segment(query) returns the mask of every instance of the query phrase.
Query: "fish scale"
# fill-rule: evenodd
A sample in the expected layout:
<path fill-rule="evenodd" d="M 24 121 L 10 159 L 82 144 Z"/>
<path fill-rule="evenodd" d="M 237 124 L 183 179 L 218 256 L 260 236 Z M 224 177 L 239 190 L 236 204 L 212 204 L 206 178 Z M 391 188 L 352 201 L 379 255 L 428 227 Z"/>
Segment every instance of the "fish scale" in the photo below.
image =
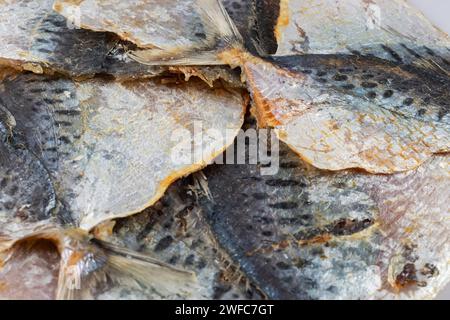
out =
<path fill-rule="evenodd" d="M 117 77 L 127 78 L 150 77 L 166 72 L 166 68 L 152 67 L 146 67 L 125 58 L 124 50 L 120 50 L 119 41 L 117 37 L 111 34 L 84 30 L 74 25 L 75 21 L 68 22 L 65 18 L 52 10 L 53 1 L 49 0 L 40 1 L 26 0 L 4 2 L 0 4 L 3 15 L 0 20 L 0 30 L 6 30 L 0 36 L 4 46 L 0 53 L 0 59 L 3 64 L 9 65 L 39 73 L 46 72 L 58 72 L 74 77 L 86 78 L 99 74 L 111 74 Z M 119 50 L 112 50 L 118 46 Z"/>
<path fill-rule="evenodd" d="M 5 107 L 15 119 L 14 133 L 29 150 L 36 155 L 55 180 L 60 200 L 71 213 L 74 220 L 85 228 L 89 229 L 110 218 L 104 218 L 120 210 L 119 197 L 129 197 L 122 205 L 129 206 L 132 201 L 134 207 L 133 211 L 140 211 L 151 198 L 162 192 L 156 190 L 161 187 L 167 188 L 165 179 L 173 179 L 169 171 L 160 178 L 150 179 L 155 185 L 155 189 L 149 193 L 143 190 L 150 186 L 137 172 L 147 172 L 148 165 L 153 167 L 152 175 L 165 171 L 166 165 L 174 165 L 174 175 L 183 175 L 185 170 L 198 165 L 191 162 L 178 163 L 171 160 L 173 150 L 177 145 L 175 140 L 165 147 L 166 158 L 142 156 L 149 153 L 143 150 L 154 150 L 159 140 L 151 137 L 156 127 L 162 125 L 157 135 L 167 130 L 168 141 L 171 141 L 172 128 L 162 124 L 169 121 L 186 123 L 188 128 L 193 127 L 193 121 L 204 120 L 203 125 L 205 131 L 208 123 L 215 127 L 220 121 L 217 117 L 226 117 L 238 125 L 224 126 L 217 129 L 222 130 L 234 128 L 238 130 L 242 121 L 244 102 L 238 90 L 224 91 L 220 89 L 210 89 L 197 80 L 183 86 L 165 86 L 156 82 L 139 81 L 123 84 L 109 80 L 97 79 L 84 82 L 75 82 L 69 79 L 46 77 L 29 74 L 5 79 L 0 90 L 0 96 Z M 209 151 L 203 149 L 202 158 L 210 152 L 214 155 L 224 148 L 220 142 L 205 139 L 204 144 L 213 148 Z M 117 185 L 125 185 L 129 182 L 142 185 L 133 191 L 111 189 L 112 180 Z M 102 202 L 93 201 L 92 196 L 99 192 L 111 198 Z M 208 109 L 201 108 L 203 99 L 219 102 L 210 104 Z M 199 109 L 197 113 L 181 106 L 190 105 Z M 148 139 L 137 140 L 147 129 Z M 134 112 L 130 114 L 125 107 L 132 103 Z M 89 226 L 83 225 L 83 219 L 92 219 Z M 98 206 L 105 205 L 105 209 L 91 208 L 92 205 Z M 219 113 L 212 112 L 217 107 L 223 111 Z M 148 100 L 149 95 L 155 94 L 152 100 Z M 115 149 L 111 147 L 111 142 L 116 145 Z M 104 166 L 107 161 L 112 166 Z M 166 96 L 170 96 L 172 100 L 168 101 Z M 169 117 L 160 117 L 161 113 Z M 180 129 L 186 129 L 179 123 Z M 90 192 L 86 192 L 87 188 L 92 188 Z M 182 95 L 171 95 L 176 92 Z"/>
<path fill-rule="evenodd" d="M 170 294 L 187 294 L 197 286 L 192 272 L 185 271 L 129 250 L 93 239 L 90 233 L 98 234 L 111 219 L 129 215 L 127 207 L 136 213 L 156 202 L 174 180 L 202 167 L 231 143 L 233 136 L 229 142 L 203 139 L 201 159 L 196 162 L 179 162 L 171 158 L 181 141 L 172 139 L 174 130 L 182 131 L 184 137 L 192 135 L 195 121 L 201 121 L 204 131 L 214 128 L 220 131 L 233 130 L 237 133 L 243 122 L 245 102 L 240 89 L 211 88 L 201 80 L 192 80 L 188 83 L 162 84 L 164 79 L 131 81 L 123 83 L 103 78 L 80 81 L 65 78 L 27 73 L 6 75 L 0 87 L 0 125 L 2 137 L 0 175 L 5 186 L 0 189 L 0 216 L 2 227 L 0 231 L 0 248 L 2 263 L 14 264 L 13 254 L 22 241 L 38 241 L 49 238 L 56 245 L 61 258 L 56 298 L 65 299 L 95 296 L 95 287 L 107 282 L 107 275 L 113 277 L 113 283 L 122 282 L 134 288 L 138 283 L 163 296 Z M 67 283 L 75 276 L 81 288 L 77 291 Z M 160 175 L 160 177 L 144 178 L 145 174 Z M 191 156 L 190 149 L 184 153 Z"/>

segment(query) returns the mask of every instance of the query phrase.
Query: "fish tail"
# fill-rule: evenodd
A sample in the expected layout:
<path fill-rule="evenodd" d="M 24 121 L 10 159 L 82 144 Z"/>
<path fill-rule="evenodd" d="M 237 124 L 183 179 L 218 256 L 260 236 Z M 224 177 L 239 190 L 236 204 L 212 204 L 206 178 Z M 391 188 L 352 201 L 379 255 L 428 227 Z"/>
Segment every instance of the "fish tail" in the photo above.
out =
<path fill-rule="evenodd" d="M 197 283 L 194 273 L 176 268 L 146 255 L 137 253 L 101 240 L 92 239 L 88 242 L 81 241 L 76 236 L 65 240 L 66 245 L 63 249 L 56 298 L 60 300 L 87 299 L 95 299 L 93 293 L 111 282 L 122 287 L 139 290 L 145 288 L 158 293 L 161 297 L 177 294 L 188 294 L 197 290 Z"/>
<path fill-rule="evenodd" d="M 101 290 L 112 288 L 116 286 L 138 292 L 154 292 L 160 297 L 164 297 L 177 295 L 186 296 L 194 295 L 198 288 L 197 281 L 194 273 L 173 267 L 156 259 L 107 242 L 95 239 L 83 230 L 76 229 L 64 230 L 56 226 L 43 226 L 42 228 L 31 230 L 17 238 L 0 232 L 0 267 L 9 263 L 15 263 L 10 260 L 18 250 L 24 250 L 29 252 L 33 249 L 31 244 L 44 240 L 51 241 L 60 256 L 55 297 L 58 300 L 95 299 Z"/>
<path fill-rule="evenodd" d="M 180 65 L 224 65 L 229 64 L 220 57 L 221 52 L 233 49 L 244 49 L 243 39 L 220 0 L 196 0 L 196 9 L 203 23 L 205 39 L 200 41 L 198 45 L 194 47 L 184 48 L 183 44 L 174 49 L 168 50 L 159 48 L 129 51 L 128 56 L 139 63 L 149 65 L 169 65 L 173 66 Z"/>

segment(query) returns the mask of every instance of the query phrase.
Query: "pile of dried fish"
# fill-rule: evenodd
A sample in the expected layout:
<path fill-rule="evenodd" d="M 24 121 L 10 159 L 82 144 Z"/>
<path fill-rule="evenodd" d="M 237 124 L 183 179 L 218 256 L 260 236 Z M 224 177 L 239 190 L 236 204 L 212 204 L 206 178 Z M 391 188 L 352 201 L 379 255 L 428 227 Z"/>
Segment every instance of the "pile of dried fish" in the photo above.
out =
<path fill-rule="evenodd" d="M 396 299 L 433 298 L 450 280 L 450 221 L 449 217 L 450 183 L 450 39 L 402 0 L 142 0 L 138 1 L 100 0 L 6 0 L 0 2 L 0 160 L 0 299 Z M 239 146 L 241 129 L 251 129 L 260 140 L 247 143 L 246 164 L 211 164 Z M 280 169 L 269 176 L 260 170 L 275 163 L 249 160 L 252 143 L 265 143 L 265 134 L 276 133 L 267 150 Z"/>

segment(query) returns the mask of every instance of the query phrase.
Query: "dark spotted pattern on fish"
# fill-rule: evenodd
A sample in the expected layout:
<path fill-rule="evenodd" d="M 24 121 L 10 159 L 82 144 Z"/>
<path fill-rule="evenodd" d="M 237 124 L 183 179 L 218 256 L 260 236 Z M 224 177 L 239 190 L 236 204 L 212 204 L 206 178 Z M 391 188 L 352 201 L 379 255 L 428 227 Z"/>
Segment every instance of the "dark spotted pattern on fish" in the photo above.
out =
<path fill-rule="evenodd" d="M 404 252 L 404 241 L 417 241 L 421 246 L 420 261 L 414 262 L 419 266 L 429 259 L 442 259 L 440 253 L 428 254 L 432 247 L 438 246 L 441 253 L 444 247 L 438 243 L 449 226 L 427 228 L 430 221 L 417 225 L 418 217 L 422 215 L 432 217 L 445 206 L 442 195 L 449 183 L 440 175 L 445 174 L 448 161 L 443 157 L 425 165 L 416 172 L 385 177 L 349 171 L 337 173 L 317 170 L 305 164 L 286 145 L 282 145 L 280 151 L 280 171 L 274 176 L 261 176 L 260 165 L 214 165 L 204 170 L 213 200 L 204 198 L 201 202 L 207 219 L 218 241 L 230 254 L 246 274 L 271 299 L 363 299 L 389 296 L 389 286 L 396 284 L 390 282 L 388 274 L 392 268 L 397 272 L 393 257 Z M 425 234 L 429 234 L 427 240 L 421 241 Z M 432 220 L 440 221 L 442 216 Z"/>
<path fill-rule="evenodd" d="M 126 57 L 125 50 L 128 44 L 120 41 L 116 35 L 109 33 L 88 31 L 78 27 L 72 19 L 67 19 L 52 10 L 53 1 L 49 0 L 38 1 L 20 0 L 9 3 L 1 3 L 0 7 L 4 16 L 0 15 L 0 28 L 5 31 L 0 34 L 3 47 L 0 51 L 0 60 L 4 63 L 10 63 L 16 66 L 36 72 L 56 72 L 75 77 L 91 77 L 97 74 L 111 74 L 115 76 L 127 78 L 148 77 L 160 74 L 166 70 L 164 68 L 144 66 L 137 63 Z"/>
<path fill-rule="evenodd" d="M 49 173 L 32 151 L 30 151 L 17 135 L 14 128 L 10 128 L 8 124 L 4 122 L 4 113 L 0 107 L 0 216 L 4 216 L 0 230 L 0 234 L 8 228 L 12 228 L 15 223 L 21 224 L 22 223 L 33 222 L 50 219 L 51 213 L 55 206 L 55 193 Z"/>
<path fill-rule="evenodd" d="M 244 71 L 247 77 L 247 84 L 255 102 L 258 123 L 264 127 L 274 127 L 279 138 L 300 154 L 303 159 L 318 168 L 329 170 L 339 170 L 353 168 L 360 168 L 372 173 L 393 173 L 414 169 L 428 159 L 432 154 L 449 152 L 450 144 L 450 132 L 449 99 L 450 77 L 423 67 L 410 65 L 403 65 L 372 57 L 365 57 L 357 55 L 299 55 L 295 56 L 274 57 L 266 60 L 250 59 L 245 63 Z"/>
<path fill-rule="evenodd" d="M 156 75 L 166 71 L 162 68 L 145 66 L 133 61 L 127 57 L 124 49 L 127 45 L 112 34 L 85 30 L 75 27 L 69 28 L 67 20 L 63 16 L 53 13 L 44 17 L 37 23 L 33 21 L 29 27 L 31 29 L 37 25 L 36 37 L 30 51 L 40 57 L 54 69 L 60 72 L 76 77 L 80 77 L 98 74 L 110 74 L 119 77 L 138 78 L 144 76 Z"/>
<path fill-rule="evenodd" d="M 209 227 L 201 217 L 200 210 L 195 200 L 193 184 L 193 178 L 191 177 L 175 183 L 161 200 L 152 207 L 133 217 L 118 220 L 114 230 L 114 241 L 133 250 L 148 254 L 160 260 L 168 263 L 176 267 L 181 267 L 195 272 L 200 288 L 191 298 L 212 299 L 258 299 L 262 297 L 254 287 L 246 285 L 238 266 L 233 263 L 226 253 L 221 250 L 217 245 Z"/>
<path fill-rule="evenodd" d="M 81 111 L 77 99 L 73 82 L 63 79 L 41 78 L 30 74 L 16 78 L 5 80 L 0 90 L 0 96 L 5 106 L 14 117 L 17 124 L 14 130 L 15 138 L 20 138 L 27 148 L 40 159 L 45 167 L 52 173 L 57 173 L 59 157 L 72 152 L 77 140 L 82 135 L 82 126 Z"/>
<path fill-rule="evenodd" d="M 363 231 L 371 226 L 377 212 L 376 206 L 366 193 L 358 188 L 351 188 L 353 181 L 342 176 L 331 179 L 312 173 L 308 173 L 308 168 L 304 166 L 295 154 L 283 146 L 280 162 L 282 167 L 276 176 L 260 176 L 258 165 L 237 165 L 213 166 L 205 170 L 208 180 L 208 184 L 215 201 L 205 205 L 207 217 L 219 242 L 229 251 L 249 277 L 272 299 L 309 299 L 314 298 L 313 290 L 318 287 L 317 279 L 308 275 L 309 271 L 320 266 L 317 261 L 323 253 L 320 242 L 328 243 L 329 237 L 357 233 Z M 349 247 L 342 248 L 344 255 L 355 255 L 354 259 L 365 265 L 371 265 L 376 257 L 376 250 L 367 242 L 364 251 L 360 253 Z M 336 265 L 336 272 L 341 272 L 349 266 L 342 260 L 341 271 Z M 351 212 L 358 213 L 357 218 L 349 216 Z M 304 247 L 300 243 L 313 243 Z M 319 194 L 323 189 L 326 193 Z M 299 242 L 299 247 L 294 243 Z"/>
<path fill-rule="evenodd" d="M 450 123 L 448 116 L 450 109 L 450 78 L 433 73 L 429 70 L 407 65 L 400 65 L 375 58 L 346 55 L 307 55 L 299 56 L 274 57 L 273 61 L 276 65 L 301 75 L 307 75 L 318 82 L 317 86 L 321 88 L 324 94 L 331 92 L 343 95 L 343 99 L 347 95 L 362 99 L 369 98 L 378 106 L 394 112 L 403 116 L 419 119 L 423 121 L 433 121 Z M 402 74 L 402 70 L 407 71 Z"/>
<path fill-rule="evenodd" d="M 450 63 L 448 53 L 444 54 L 442 49 L 432 49 L 426 46 L 400 43 L 401 44 L 379 44 L 381 45 L 363 49 L 359 49 L 358 53 L 359 55 L 376 57 L 397 63 L 404 64 L 408 64 L 427 67 L 439 74 L 444 75 L 450 73 Z"/>

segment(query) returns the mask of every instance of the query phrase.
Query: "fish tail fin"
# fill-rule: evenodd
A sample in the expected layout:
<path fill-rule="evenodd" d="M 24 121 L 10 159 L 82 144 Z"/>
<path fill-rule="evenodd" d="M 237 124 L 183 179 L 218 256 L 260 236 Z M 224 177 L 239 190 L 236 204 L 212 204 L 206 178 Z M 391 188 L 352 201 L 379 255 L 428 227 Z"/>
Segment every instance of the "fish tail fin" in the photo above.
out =
<path fill-rule="evenodd" d="M 243 40 L 237 28 L 224 7 L 220 0 L 197 0 L 197 4 L 202 21 L 205 27 L 206 38 L 214 38 L 218 37 L 228 45 L 231 46 L 242 46 Z"/>
<path fill-rule="evenodd" d="M 82 244 L 78 241 L 75 245 L 75 251 L 73 244 L 66 247 L 62 255 L 60 273 L 56 298 L 61 300 L 84 299 L 95 299 L 94 293 L 100 288 L 112 283 L 133 290 L 149 289 L 162 297 L 173 295 L 189 295 L 197 290 L 197 283 L 194 273 L 176 268 L 150 257 L 97 239 L 93 239 L 87 243 Z"/>
<path fill-rule="evenodd" d="M 228 64 L 219 57 L 220 52 L 235 48 L 244 49 L 242 37 L 220 0 L 197 0 L 195 6 L 203 24 L 204 40 L 200 41 L 198 45 L 194 47 L 183 48 L 182 44 L 176 48 L 168 50 L 163 48 L 137 50 L 129 51 L 128 56 L 132 59 L 142 64 L 151 65 L 223 65 Z"/>

